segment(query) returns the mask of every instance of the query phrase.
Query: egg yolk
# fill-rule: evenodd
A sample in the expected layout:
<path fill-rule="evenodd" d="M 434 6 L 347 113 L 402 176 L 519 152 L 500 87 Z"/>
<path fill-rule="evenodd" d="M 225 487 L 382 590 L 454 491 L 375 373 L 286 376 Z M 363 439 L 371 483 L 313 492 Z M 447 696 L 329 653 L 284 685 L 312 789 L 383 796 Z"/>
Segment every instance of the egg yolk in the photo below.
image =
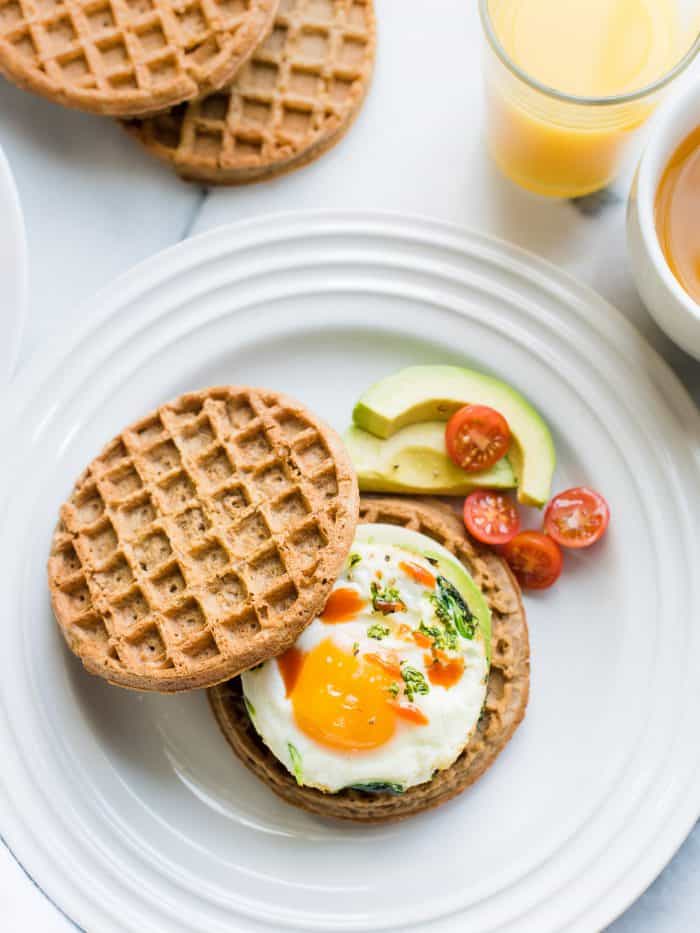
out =
<path fill-rule="evenodd" d="M 362 751 L 376 748 L 391 740 L 396 728 L 397 714 L 389 701 L 391 697 L 389 689 L 394 679 L 379 665 L 368 663 L 361 657 L 345 653 L 329 639 L 320 643 L 305 656 L 301 668 L 289 693 L 296 723 L 303 733 L 323 746 L 346 751 Z"/>

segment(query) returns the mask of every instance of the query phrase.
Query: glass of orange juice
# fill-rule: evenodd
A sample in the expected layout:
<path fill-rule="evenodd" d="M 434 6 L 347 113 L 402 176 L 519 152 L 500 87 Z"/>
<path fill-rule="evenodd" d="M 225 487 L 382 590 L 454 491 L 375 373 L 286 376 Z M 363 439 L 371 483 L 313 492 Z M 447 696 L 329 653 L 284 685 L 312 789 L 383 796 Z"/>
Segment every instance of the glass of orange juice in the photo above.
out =
<path fill-rule="evenodd" d="M 483 0 L 479 4 L 486 42 L 487 135 L 490 152 L 503 174 L 523 187 L 542 195 L 561 198 L 580 197 L 605 187 L 615 178 L 632 135 L 653 110 L 665 88 L 690 65 L 700 50 L 698 0 Z"/>

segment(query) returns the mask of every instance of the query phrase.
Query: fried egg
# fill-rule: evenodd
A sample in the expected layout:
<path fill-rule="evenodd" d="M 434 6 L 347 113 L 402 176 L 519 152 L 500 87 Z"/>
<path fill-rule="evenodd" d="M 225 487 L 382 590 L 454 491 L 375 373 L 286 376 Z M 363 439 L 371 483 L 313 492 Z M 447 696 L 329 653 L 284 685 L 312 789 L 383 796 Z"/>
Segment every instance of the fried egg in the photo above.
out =
<path fill-rule="evenodd" d="M 346 566 L 336 582 L 323 611 L 285 654 L 241 675 L 247 710 L 261 739 L 296 778 L 299 783 L 332 793 L 347 787 L 401 791 L 430 780 L 435 772 L 449 767 L 464 749 L 478 722 L 486 694 L 490 654 L 490 612 L 482 594 L 460 562 L 434 540 L 416 532 L 389 525 L 360 525 Z"/>

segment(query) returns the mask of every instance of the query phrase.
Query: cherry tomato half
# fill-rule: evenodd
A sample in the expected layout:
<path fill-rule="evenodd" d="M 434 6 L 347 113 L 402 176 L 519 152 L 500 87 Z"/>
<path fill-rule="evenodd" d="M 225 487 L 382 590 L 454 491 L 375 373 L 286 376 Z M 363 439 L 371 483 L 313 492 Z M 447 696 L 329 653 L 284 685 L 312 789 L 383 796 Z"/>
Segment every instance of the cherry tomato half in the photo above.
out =
<path fill-rule="evenodd" d="M 468 472 L 476 472 L 485 470 L 491 467 L 507 453 L 510 443 L 511 434 L 507 421 L 500 413 L 493 409 L 482 405 L 468 405 L 455 412 L 448 422 L 445 435 L 447 452 L 452 461 L 459 467 Z"/>
<path fill-rule="evenodd" d="M 526 531 L 519 534 L 504 546 L 502 553 L 521 585 L 529 589 L 544 589 L 550 587 L 558 578 L 562 569 L 563 559 L 561 550 L 556 542 L 543 533 L 535 531 Z"/>
<path fill-rule="evenodd" d="M 520 516 L 514 503 L 504 494 L 488 490 L 479 490 L 470 494 L 466 499 L 464 505 L 464 520 L 466 528 L 473 537 L 482 542 L 494 545 L 505 544 L 517 535 L 520 529 Z"/>
<path fill-rule="evenodd" d="M 544 515 L 544 529 L 549 536 L 562 546 L 570 548 L 584 548 L 591 545 L 602 537 L 608 527 L 610 515 L 608 504 L 600 494 L 586 487 L 577 487 L 558 494 L 550 502 Z"/>

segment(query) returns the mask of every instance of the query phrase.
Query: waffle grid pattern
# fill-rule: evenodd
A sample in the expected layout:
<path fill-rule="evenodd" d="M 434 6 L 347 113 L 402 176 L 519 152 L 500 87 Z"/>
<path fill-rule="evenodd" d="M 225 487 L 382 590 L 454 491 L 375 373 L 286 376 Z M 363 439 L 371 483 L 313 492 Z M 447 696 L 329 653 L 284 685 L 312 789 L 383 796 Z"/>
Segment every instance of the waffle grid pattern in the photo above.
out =
<path fill-rule="evenodd" d="M 149 113 L 207 92 L 229 82 L 271 27 L 278 0 L 0 0 L 0 68 L 10 80 L 64 103 L 101 113 L 125 115 Z"/>
<path fill-rule="evenodd" d="M 279 395 L 247 389 L 226 388 L 185 396 L 121 433 L 92 464 L 63 508 L 48 567 L 54 609 L 71 647 L 93 671 L 126 686 L 166 690 L 214 684 L 287 647 L 322 604 L 350 547 L 356 520 L 357 494 L 354 476 L 339 441 L 300 407 Z"/>
<path fill-rule="evenodd" d="M 375 45 L 375 21 L 372 0 L 282 0 L 271 32 L 229 88 L 147 120 L 131 123 L 128 128 L 153 154 L 172 162 L 184 176 L 218 183 L 238 183 L 275 175 L 314 158 L 337 140 L 351 121 L 364 98 L 372 70 Z"/>
<path fill-rule="evenodd" d="M 439 542 L 464 563 L 486 597 L 492 612 L 492 660 L 484 709 L 476 730 L 464 751 L 450 767 L 437 773 L 430 782 L 410 788 L 402 794 L 372 793 L 349 789 L 333 794 L 298 785 L 295 779 L 262 742 L 245 708 L 239 678 L 209 690 L 210 704 L 224 736 L 243 763 L 286 801 L 321 816 L 367 823 L 401 820 L 447 801 L 475 782 L 493 763 L 510 739 L 525 713 L 529 692 L 529 646 L 527 624 L 518 586 L 501 557 L 485 549 L 477 548 L 465 533 L 461 520 L 450 507 L 433 499 L 374 498 L 363 496 L 360 507 L 360 522 L 393 524 L 420 532 Z"/>

